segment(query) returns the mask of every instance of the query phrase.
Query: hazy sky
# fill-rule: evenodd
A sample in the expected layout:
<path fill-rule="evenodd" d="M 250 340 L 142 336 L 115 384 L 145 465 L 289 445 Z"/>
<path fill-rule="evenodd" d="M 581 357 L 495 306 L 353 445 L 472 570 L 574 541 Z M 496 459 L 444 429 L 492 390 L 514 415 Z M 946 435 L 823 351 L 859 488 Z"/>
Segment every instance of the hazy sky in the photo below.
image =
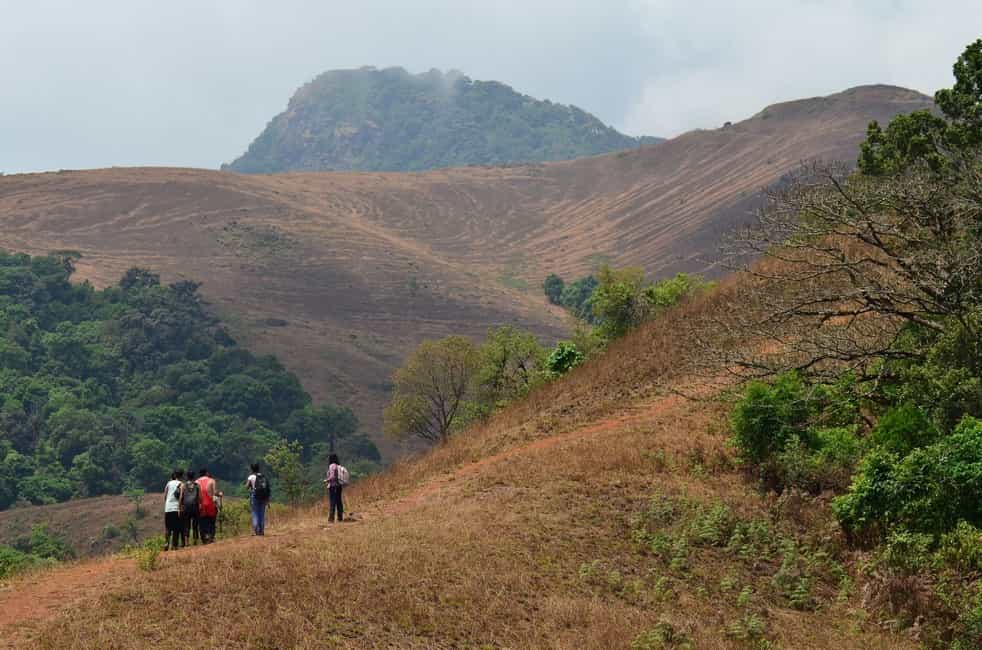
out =
<path fill-rule="evenodd" d="M 476 79 L 497 79 L 533 96 L 577 105 L 631 134 L 669 135 L 747 117 L 772 102 L 830 93 L 864 83 L 891 83 L 929 92 L 950 84 L 952 62 L 967 43 L 982 36 L 982 3 L 978 0 L 807 0 L 706 2 L 698 0 L 365 0 L 337 2 L 333 0 L 0 0 L 0 172 L 124 165 L 170 165 L 216 167 L 240 154 L 298 86 L 329 68 L 400 65 L 412 71 L 457 68 Z"/>

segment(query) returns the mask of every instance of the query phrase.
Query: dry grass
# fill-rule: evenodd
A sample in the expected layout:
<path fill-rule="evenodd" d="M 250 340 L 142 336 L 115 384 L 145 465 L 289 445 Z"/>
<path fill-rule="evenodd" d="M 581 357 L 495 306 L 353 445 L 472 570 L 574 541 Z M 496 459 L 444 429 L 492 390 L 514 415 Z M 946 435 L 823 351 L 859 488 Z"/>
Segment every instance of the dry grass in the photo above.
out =
<path fill-rule="evenodd" d="M 672 495 L 696 502 L 727 503 L 742 517 L 770 517 L 772 508 L 731 470 L 720 425 L 723 409 L 668 396 L 635 403 L 628 418 L 614 418 L 529 442 L 527 433 L 501 423 L 463 437 L 420 462 L 416 481 L 409 466 L 352 492 L 350 502 L 363 518 L 355 523 L 326 527 L 323 512 L 298 515 L 266 539 L 248 539 L 210 548 L 208 554 L 167 557 L 160 570 L 100 598 L 96 606 L 75 607 L 40 631 L 36 641 L 41 648 L 136 648 L 172 645 L 194 638 L 201 647 L 224 648 L 626 648 L 645 631 L 670 628 L 701 648 L 741 648 L 753 645 L 732 635 L 732 628 L 752 611 L 762 620 L 765 637 L 780 647 L 807 648 L 845 647 L 882 648 L 904 646 L 903 639 L 881 633 L 854 613 L 856 598 L 826 604 L 816 612 L 798 612 L 773 595 L 748 563 L 712 548 L 693 553 L 689 572 L 673 573 L 637 548 L 631 532 L 652 494 Z M 738 583 L 763 584 L 750 609 L 719 584 L 730 575 Z M 470 453 L 483 448 L 506 449 L 510 440 L 520 441 L 511 450 L 471 464 Z M 668 587 L 658 579 L 670 573 Z"/>
<path fill-rule="evenodd" d="M 720 235 L 745 219 L 759 191 L 807 159 L 853 160 L 871 118 L 886 123 L 895 114 L 929 106 L 930 99 L 898 88 L 872 87 L 770 108 L 766 113 L 723 129 L 692 132 L 652 148 L 547 165 L 440 170 L 419 174 L 287 174 L 248 176 L 203 170 L 116 169 L 0 177 L 0 248 L 38 253 L 62 249 L 80 250 L 79 277 L 100 286 L 116 282 L 129 266 L 151 267 L 168 281 L 185 278 L 204 282 L 203 295 L 234 322 L 234 334 L 251 348 L 277 354 L 317 397 L 351 405 L 369 432 L 381 431 L 379 403 L 386 398 L 391 372 L 419 340 L 455 334 L 482 336 L 490 325 L 514 323 L 548 340 L 564 335 L 560 309 L 549 308 L 537 287 L 551 271 L 570 279 L 590 272 L 599 258 L 616 266 L 641 265 L 656 275 L 708 269 Z M 501 284 L 503 275 L 514 286 L 528 285 L 528 293 Z"/>
<path fill-rule="evenodd" d="M 685 335 L 694 322 L 746 308 L 744 285 L 728 280 L 717 291 L 682 305 L 613 345 L 610 351 L 448 443 L 352 488 L 347 507 L 359 514 L 356 523 L 327 526 L 323 508 L 296 512 L 273 523 L 268 538 L 245 538 L 211 546 L 203 552 L 167 554 L 158 570 L 106 588 L 98 599 L 76 605 L 30 630 L 34 644 L 44 648 L 138 648 L 195 642 L 211 648 L 623 648 L 634 647 L 763 648 L 896 648 L 911 645 L 906 638 L 881 630 L 861 605 L 857 559 L 844 550 L 822 501 L 800 496 L 776 501 L 755 491 L 739 472 L 727 444 L 727 403 L 712 398 L 727 386 L 692 374 L 707 351 Z M 711 508 L 724 509 L 731 522 L 764 524 L 772 551 L 738 552 L 720 544 L 697 544 L 684 530 Z M 652 498 L 675 504 L 684 517 L 672 522 L 649 522 Z M 778 577 L 782 572 L 795 586 L 806 563 L 807 603 L 800 609 Z M 789 543 L 802 558 L 786 570 L 778 547 Z M 672 561 L 639 531 L 667 540 Z M 735 344 L 724 329 L 715 340 L 721 346 Z M 678 395 L 679 389 L 708 399 L 693 402 Z M 106 572 L 116 576 L 136 569 L 110 566 Z M 675 562 L 676 547 L 684 541 L 682 562 Z"/>

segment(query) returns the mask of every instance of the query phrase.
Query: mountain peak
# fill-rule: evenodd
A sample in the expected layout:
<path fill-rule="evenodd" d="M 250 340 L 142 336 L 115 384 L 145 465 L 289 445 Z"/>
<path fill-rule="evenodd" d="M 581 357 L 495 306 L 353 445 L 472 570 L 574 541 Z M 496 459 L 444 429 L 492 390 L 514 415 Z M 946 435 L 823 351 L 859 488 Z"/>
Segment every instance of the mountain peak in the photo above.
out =
<path fill-rule="evenodd" d="M 658 141 L 654 138 L 636 138 L 620 133 L 591 114 L 576 107 L 535 99 L 499 82 L 474 80 L 460 71 L 432 69 L 415 75 L 400 67 L 379 68 L 368 66 L 360 68 L 326 71 L 296 91 L 284 112 L 276 116 L 243 155 L 222 169 L 248 173 L 262 173 L 299 170 L 413 171 L 453 166 L 486 165 L 560 160 L 632 148 Z"/>

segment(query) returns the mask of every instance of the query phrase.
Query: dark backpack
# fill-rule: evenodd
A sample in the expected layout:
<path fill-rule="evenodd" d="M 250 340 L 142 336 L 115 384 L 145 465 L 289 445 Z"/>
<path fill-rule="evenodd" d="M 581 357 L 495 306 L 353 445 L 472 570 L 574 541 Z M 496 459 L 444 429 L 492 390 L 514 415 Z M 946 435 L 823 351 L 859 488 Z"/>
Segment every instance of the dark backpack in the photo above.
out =
<path fill-rule="evenodd" d="M 256 499 L 263 501 L 269 500 L 271 496 L 271 489 L 269 481 L 263 474 L 260 473 L 256 475 L 254 486 L 254 495 Z"/>
<path fill-rule="evenodd" d="M 181 504 L 183 513 L 187 516 L 197 516 L 198 514 L 200 500 L 199 485 L 193 481 L 185 482 L 182 502 Z"/>

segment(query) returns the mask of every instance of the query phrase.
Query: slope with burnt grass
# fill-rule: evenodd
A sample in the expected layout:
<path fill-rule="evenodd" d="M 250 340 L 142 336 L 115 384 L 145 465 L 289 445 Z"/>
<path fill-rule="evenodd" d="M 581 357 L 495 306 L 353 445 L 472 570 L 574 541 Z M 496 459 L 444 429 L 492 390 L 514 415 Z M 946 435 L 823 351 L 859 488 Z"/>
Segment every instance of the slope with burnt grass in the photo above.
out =
<path fill-rule="evenodd" d="M 743 220 L 761 188 L 776 182 L 801 161 L 817 157 L 853 161 L 868 122 L 930 105 L 929 99 L 910 90 L 870 85 L 834 95 L 772 106 L 751 118 L 720 129 L 692 132 L 653 147 L 566 162 L 494 168 L 465 168 L 406 174 L 335 173 L 253 176 L 185 169 L 116 169 L 0 177 L 0 247 L 36 253 L 64 249 L 80 251 L 79 273 L 99 285 L 114 281 L 130 266 L 150 267 L 168 279 L 185 278 L 203 281 L 202 291 L 247 346 L 278 355 L 316 397 L 351 406 L 370 430 L 377 430 L 391 370 L 420 339 L 455 333 L 480 335 L 491 325 L 513 323 L 551 340 L 564 334 L 563 314 L 547 305 L 539 286 L 549 272 L 576 278 L 601 263 L 642 265 L 655 276 L 682 270 L 713 272 L 712 258 L 719 236 Z"/>
<path fill-rule="evenodd" d="M 425 456 L 402 463 L 352 489 L 348 499 L 359 519 L 347 525 L 326 526 L 322 507 L 271 528 L 271 535 L 165 557 L 158 570 L 144 574 L 123 560 L 92 564 L 94 593 L 67 593 L 61 606 L 48 606 L 42 615 L 25 614 L 19 624 L 0 622 L 5 638 L 43 648 L 136 647 L 174 644 L 193 637 L 206 647 L 645 648 L 680 647 L 913 648 L 910 639 L 883 631 L 876 612 L 863 609 L 861 557 L 845 550 L 821 498 L 766 499 L 748 485 L 730 453 L 724 406 L 712 399 L 727 389 L 723 367 L 715 377 L 692 372 L 704 352 L 688 335 L 691 324 L 746 308 L 747 291 L 728 281 L 717 292 L 673 310 L 616 343 L 604 354 Z M 0 612 L 14 599 L 58 593 L 58 580 L 72 581 L 83 568 L 74 567 L 35 576 L 0 596 Z M 714 344 L 735 344 L 720 330 Z"/>

